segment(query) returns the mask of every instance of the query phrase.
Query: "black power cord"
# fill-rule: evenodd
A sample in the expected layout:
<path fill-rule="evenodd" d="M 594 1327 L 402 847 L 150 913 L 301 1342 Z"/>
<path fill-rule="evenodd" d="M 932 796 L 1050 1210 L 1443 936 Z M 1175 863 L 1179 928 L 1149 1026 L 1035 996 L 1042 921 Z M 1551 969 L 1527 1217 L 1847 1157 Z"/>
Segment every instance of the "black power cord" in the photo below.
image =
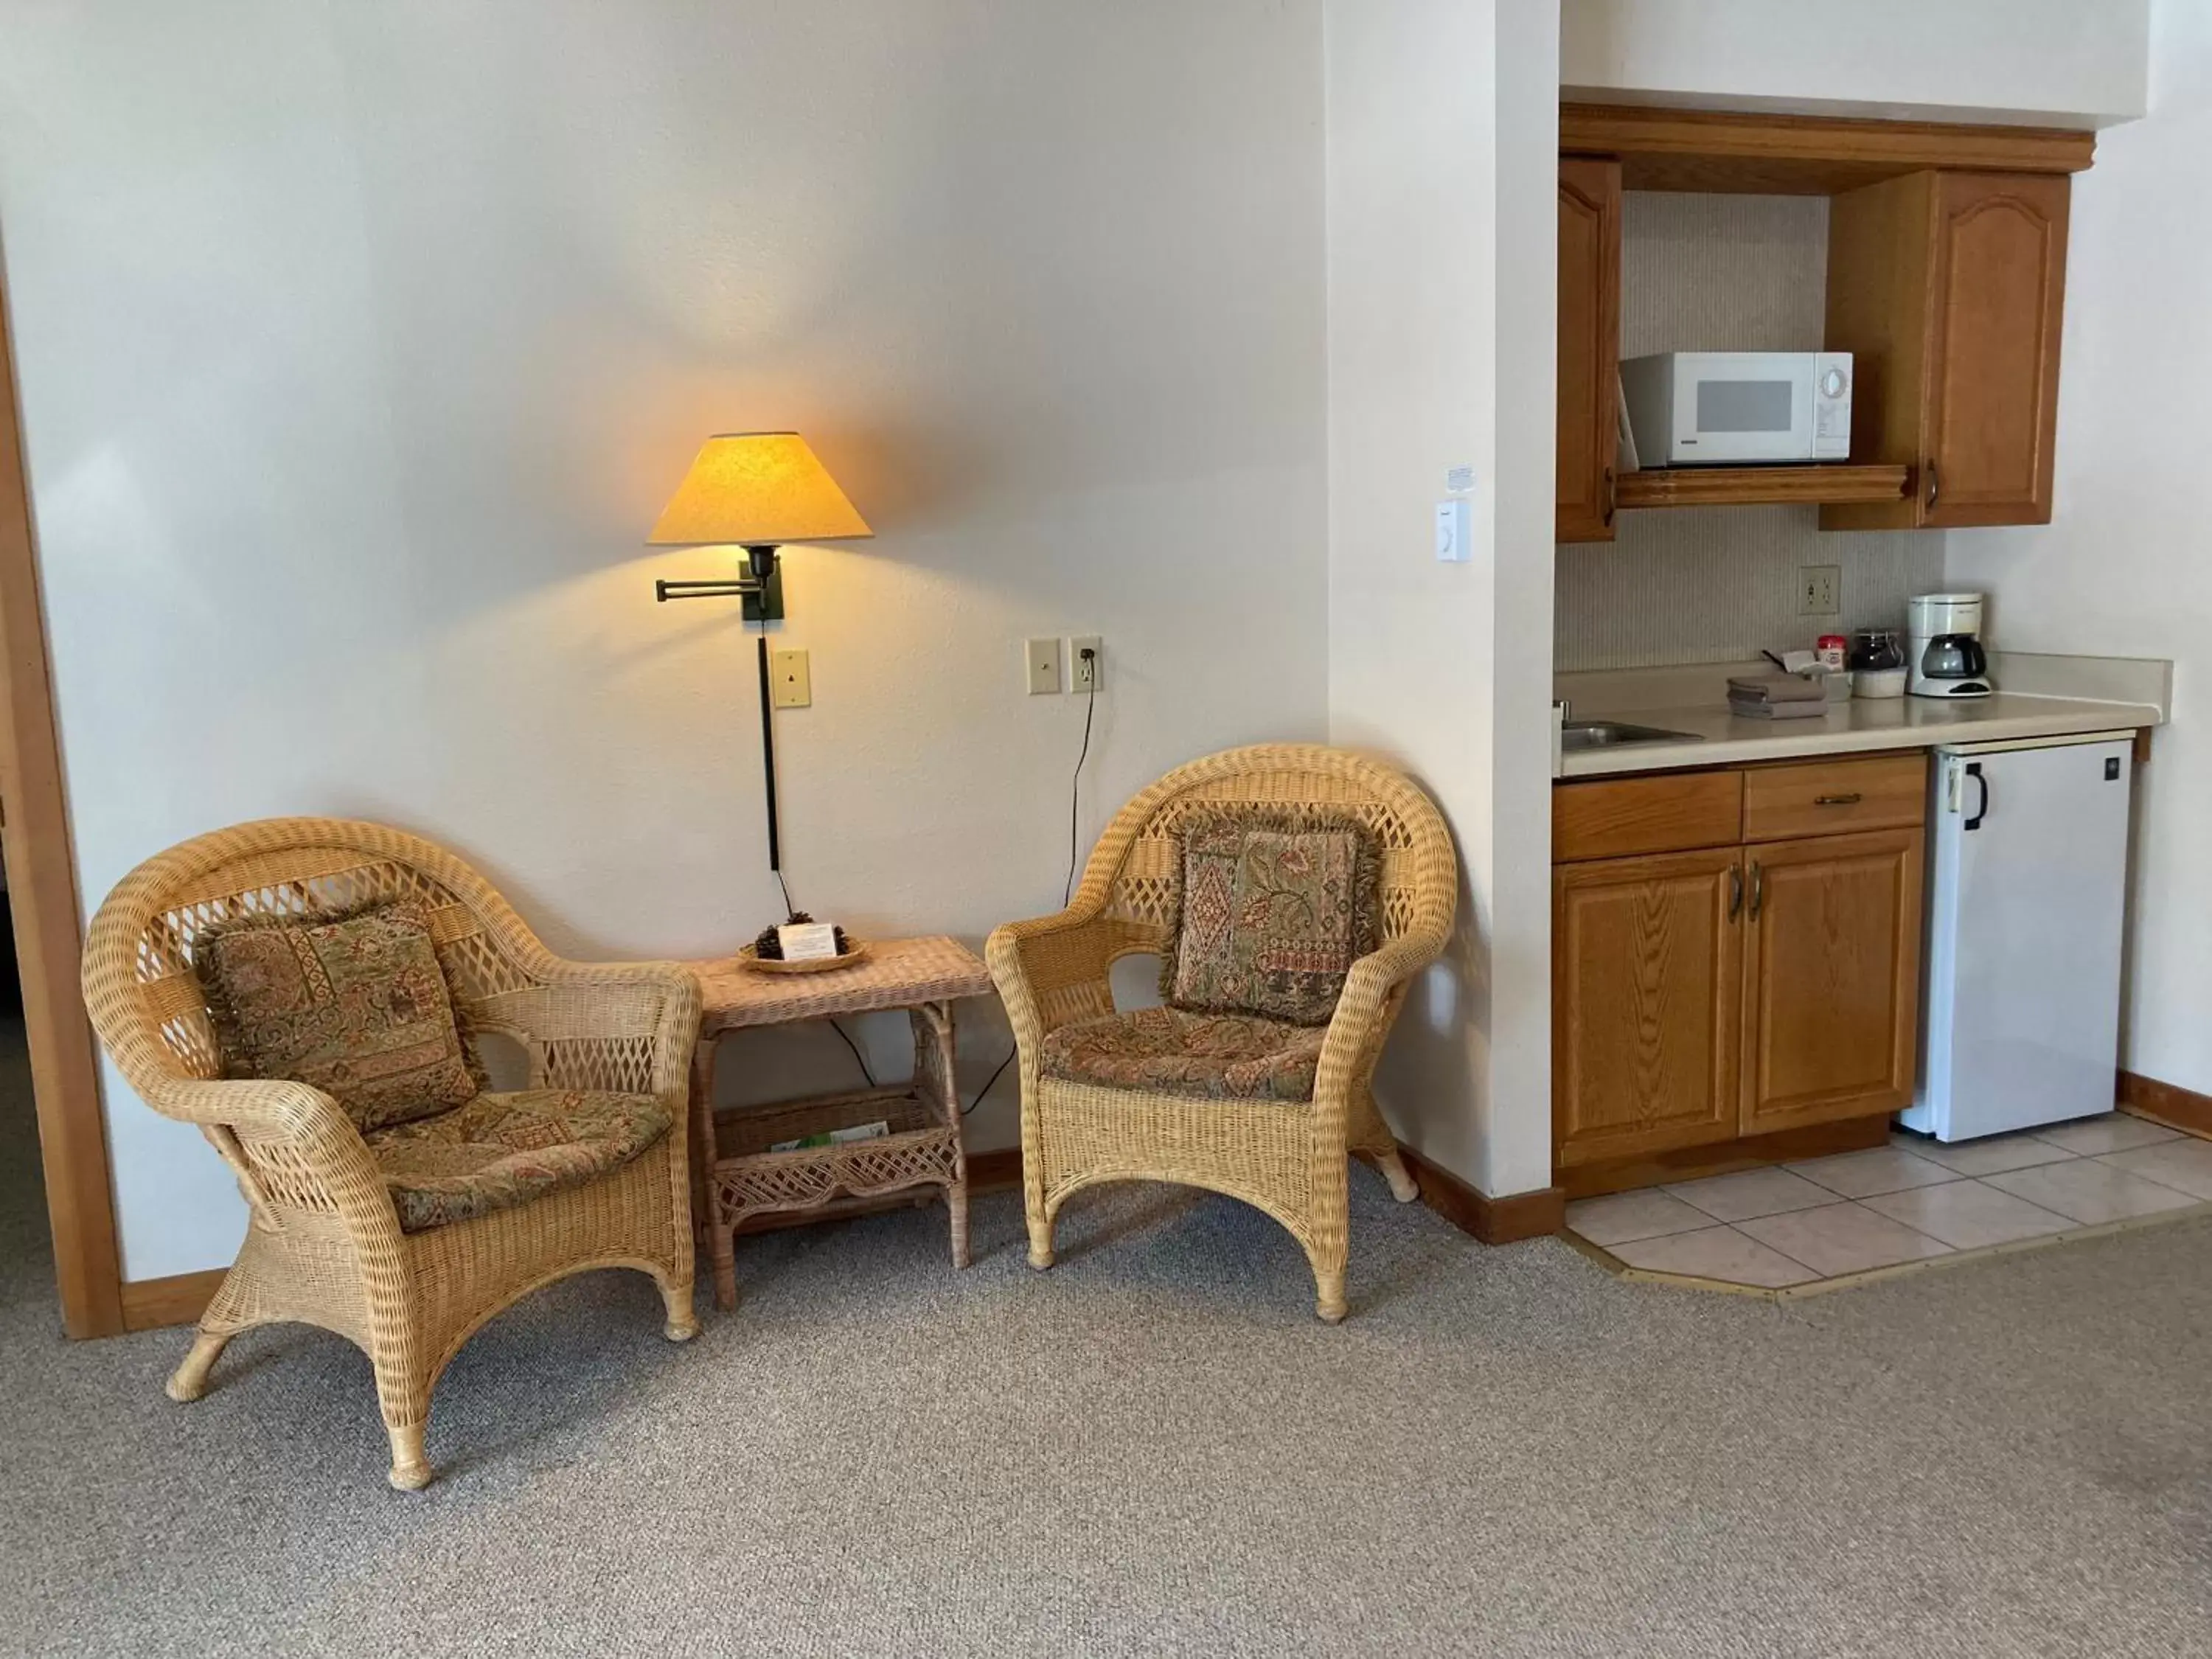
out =
<path fill-rule="evenodd" d="M 1092 732 L 1097 687 L 1097 650 L 1087 647 L 1079 653 L 1081 661 L 1091 668 L 1082 743 L 1072 781 L 1069 866 L 1064 886 L 1063 908 L 1072 901 L 1073 888 L 1079 864 L 1079 827 L 1080 782 Z M 968 1106 L 961 1111 L 963 1117 L 975 1111 L 1016 1057 L 1018 1047 L 1002 1060 Z"/>

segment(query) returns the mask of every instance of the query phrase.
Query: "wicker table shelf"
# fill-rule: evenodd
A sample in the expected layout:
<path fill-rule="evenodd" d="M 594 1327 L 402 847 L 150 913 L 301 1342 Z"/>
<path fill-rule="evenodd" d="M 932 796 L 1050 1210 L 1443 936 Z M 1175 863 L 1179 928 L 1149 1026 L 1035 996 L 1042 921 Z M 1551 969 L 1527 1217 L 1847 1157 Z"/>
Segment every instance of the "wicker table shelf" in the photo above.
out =
<path fill-rule="evenodd" d="M 865 961 L 820 975 L 773 976 L 745 969 L 729 958 L 690 964 L 702 986 L 703 1016 L 692 1074 L 691 1111 L 698 1222 L 713 1262 L 716 1305 L 726 1310 L 736 1304 L 733 1238 L 738 1231 L 778 1218 L 816 1220 L 874 1206 L 892 1194 L 942 1188 L 949 1207 L 954 1265 L 968 1266 L 967 1178 L 954 1060 L 953 1002 L 994 989 L 985 963 L 950 937 L 876 942 Z M 720 1038 L 737 1030 L 847 1014 L 906 1009 L 915 1034 L 915 1069 L 908 1084 L 719 1112 L 711 1104 Z M 767 1149 L 779 1142 L 878 1121 L 889 1124 L 888 1136 L 778 1153 Z"/>

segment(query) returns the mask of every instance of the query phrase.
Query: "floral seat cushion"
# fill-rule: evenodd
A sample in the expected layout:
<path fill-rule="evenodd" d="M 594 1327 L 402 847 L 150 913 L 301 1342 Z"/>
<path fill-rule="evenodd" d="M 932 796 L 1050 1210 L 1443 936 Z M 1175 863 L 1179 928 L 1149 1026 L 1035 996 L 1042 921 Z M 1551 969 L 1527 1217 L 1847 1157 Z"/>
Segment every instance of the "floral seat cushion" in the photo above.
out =
<path fill-rule="evenodd" d="M 1182 831 L 1182 885 L 1175 939 L 1162 957 L 1162 997 L 1168 1004 L 1183 1010 L 1249 1013 L 1304 1025 L 1325 1024 L 1332 1017 L 1352 962 L 1377 948 L 1379 861 L 1371 832 L 1353 819 L 1295 822 L 1261 812 L 1225 814 L 1188 823 Z"/>
<path fill-rule="evenodd" d="M 393 1198 L 404 1232 L 422 1231 L 527 1202 L 550 1192 L 580 1184 L 625 1164 L 657 1142 L 672 1126 L 670 1109 L 655 1097 L 538 1088 L 516 1092 L 485 1092 L 453 1111 L 374 1132 L 365 1138 Z"/>
<path fill-rule="evenodd" d="M 1064 1025 L 1048 1033 L 1042 1044 L 1039 1066 L 1045 1077 L 1100 1086 L 1213 1098 L 1310 1102 L 1327 1027 L 1299 1025 L 1254 1015 L 1200 1012 L 1162 1006 Z"/>

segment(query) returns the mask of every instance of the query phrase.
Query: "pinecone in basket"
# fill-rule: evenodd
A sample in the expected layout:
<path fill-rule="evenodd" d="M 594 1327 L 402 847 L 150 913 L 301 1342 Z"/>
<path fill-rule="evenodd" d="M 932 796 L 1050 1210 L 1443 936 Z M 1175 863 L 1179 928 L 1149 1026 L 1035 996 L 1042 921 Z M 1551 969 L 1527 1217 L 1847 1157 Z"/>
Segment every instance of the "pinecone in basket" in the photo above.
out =
<path fill-rule="evenodd" d="M 779 925 L 773 924 L 761 931 L 753 943 L 757 957 L 764 960 L 781 960 L 783 954 L 779 932 Z M 850 945 L 844 929 L 838 924 L 832 927 L 837 955 L 842 956 L 850 953 Z M 811 925 L 814 920 L 808 912 L 793 911 L 784 925 Z"/>

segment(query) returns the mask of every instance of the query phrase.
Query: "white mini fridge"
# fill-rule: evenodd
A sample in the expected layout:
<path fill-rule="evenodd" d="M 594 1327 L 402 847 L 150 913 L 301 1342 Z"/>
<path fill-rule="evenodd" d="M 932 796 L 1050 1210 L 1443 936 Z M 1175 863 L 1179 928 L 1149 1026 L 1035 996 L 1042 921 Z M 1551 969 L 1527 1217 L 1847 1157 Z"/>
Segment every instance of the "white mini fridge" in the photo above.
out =
<path fill-rule="evenodd" d="M 2110 1111 L 2114 1106 L 2131 779 L 2131 738 L 2106 733 L 2022 744 L 1964 744 L 1938 748 L 1932 774 L 1920 1076 L 1915 1104 L 1899 1115 L 1905 1126 L 1950 1143 Z"/>

